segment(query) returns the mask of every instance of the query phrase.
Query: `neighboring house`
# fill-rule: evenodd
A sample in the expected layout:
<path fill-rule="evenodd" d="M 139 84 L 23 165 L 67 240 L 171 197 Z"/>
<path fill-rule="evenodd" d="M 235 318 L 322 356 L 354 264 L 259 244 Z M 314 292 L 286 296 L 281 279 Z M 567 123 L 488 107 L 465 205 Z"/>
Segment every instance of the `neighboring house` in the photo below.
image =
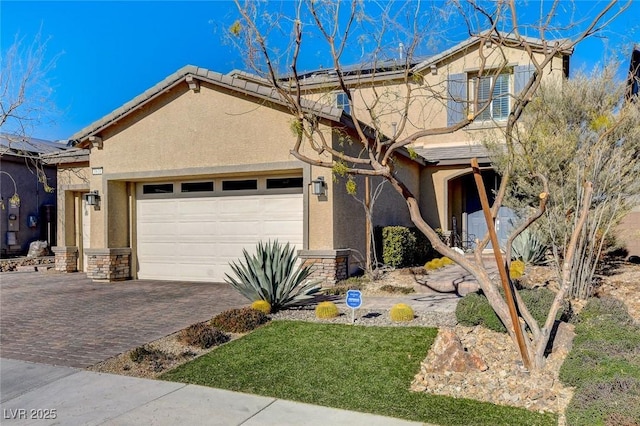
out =
<path fill-rule="evenodd" d="M 238 71 L 225 75 L 188 65 L 105 117 L 72 136 L 71 143 L 78 150 L 73 157 L 47 156 L 47 160 L 58 164 L 58 224 L 61 230 L 55 249 L 57 270 L 84 270 L 93 280 L 118 280 L 132 278 L 195 281 L 222 281 L 229 270 L 228 263 L 241 257 L 243 248 L 251 250 L 259 240 L 276 239 L 294 244 L 305 261 L 316 265 L 315 273 L 332 283 L 356 270 L 358 254 L 365 253 L 365 226 L 362 205 L 345 192 L 344 182 L 334 181 L 331 170 L 302 163 L 289 154 L 295 140 L 291 127 L 291 114 L 276 92 L 261 85 L 259 78 Z M 468 160 L 477 155 L 485 168 L 490 166 L 487 153 L 478 142 L 487 130 L 495 129 L 501 118 L 495 115 L 468 130 L 415 144 L 421 157 L 399 156 L 397 170 L 414 193 L 419 194 L 424 213 L 432 226 L 450 230 L 450 216 L 463 214 L 474 205 L 468 186 L 471 172 Z M 472 58 L 477 40 L 471 39 L 442 54 L 415 65 L 415 72 L 432 88 L 462 92 L 462 86 L 474 81 L 472 76 L 478 60 Z M 339 96 L 329 103 L 326 97 L 332 83 L 331 76 L 309 75 L 306 81 L 304 107 L 319 119 L 319 128 L 337 148 L 342 142 L 341 133 L 354 137 L 354 124 Z M 389 187 L 377 201 L 373 225 L 412 225 L 404 199 Z M 366 82 L 355 74 L 351 83 L 359 100 L 353 108 L 364 108 L 371 97 L 371 84 L 381 84 L 391 91 L 400 84 L 398 72 L 392 69 L 381 78 Z M 417 101 L 411 119 L 432 126 L 446 125 L 447 114 L 461 113 L 457 105 L 421 105 Z M 530 71 L 524 52 L 515 48 L 502 86 L 510 93 L 518 89 L 519 76 Z M 568 59 L 561 57 L 549 68 L 549 75 L 561 77 L 567 72 Z M 323 179 L 325 190 L 319 195 L 312 189 Z M 393 131 L 393 117 L 389 114 L 388 131 Z"/>
<path fill-rule="evenodd" d="M 8 256 L 25 255 L 31 242 L 38 240 L 48 241 L 51 246 L 55 244 L 56 225 L 55 214 L 57 176 L 55 167 L 42 164 L 39 159 L 39 154 L 57 152 L 65 149 L 65 145 L 39 139 L 20 137 L 2 133 L 0 137 L 0 190 L 2 199 L 0 209 L 0 256 L 4 258 Z"/>

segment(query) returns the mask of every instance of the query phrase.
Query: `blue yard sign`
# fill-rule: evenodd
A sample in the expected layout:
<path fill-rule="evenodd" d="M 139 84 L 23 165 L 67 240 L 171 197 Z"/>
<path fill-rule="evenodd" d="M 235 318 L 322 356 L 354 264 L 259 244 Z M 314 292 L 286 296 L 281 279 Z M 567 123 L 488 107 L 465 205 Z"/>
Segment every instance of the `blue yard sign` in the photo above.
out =
<path fill-rule="evenodd" d="M 358 290 L 348 290 L 347 293 L 346 298 L 346 302 L 347 306 L 353 309 L 357 309 L 358 308 L 362 305 L 362 301 L 361 292 Z"/>

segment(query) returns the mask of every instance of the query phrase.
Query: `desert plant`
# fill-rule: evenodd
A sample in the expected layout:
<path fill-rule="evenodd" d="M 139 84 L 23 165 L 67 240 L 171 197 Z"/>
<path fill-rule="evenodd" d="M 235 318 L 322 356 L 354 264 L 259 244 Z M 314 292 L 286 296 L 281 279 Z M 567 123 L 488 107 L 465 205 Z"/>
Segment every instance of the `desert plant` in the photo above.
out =
<path fill-rule="evenodd" d="M 509 274 L 511 279 L 518 279 L 522 277 L 524 273 L 525 269 L 525 263 L 521 260 L 515 260 L 513 261 L 512 261 L 509 267 Z"/>
<path fill-rule="evenodd" d="M 245 308 L 233 309 L 225 311 L 217 315 L 210 321 L 210 325 L 224 331 L 234 333 L 243 333 L 248 332 L 269 321 L 269 318 L 262 312 L 246 307 Z"/>
<path fill-rule="evenodd" d="M 406 294 L 415 293 L 415 289 L 413 287 L 397 286 L 387 284 L 380 287 L 380 290 L 386 292 L 391 293 L 395 293 Z"/>
<path fill-rule="evenodd" d="M 450 258 L 445 256 L 441 258 L 444 265 L 446 266 L 455 264 L 455 262 L 451 259 Z"/>
<path fill-rule="evenodd" d="M 390 313 L 390 317 L 392 321 L 397 322 L 405 322 L 412 321 L 414 317 L 414 312 L 412 308 L 408 305 L 403 303 L 398 303 L 391 308 Z"/>
<path fill-rule="evenodd" d="M 273 312 L 288 306 L 300 303 L 311 298 L 313 294 L 320 291 L 319 280 L 310 280 L 305 282 L 311 273 L 311 267 L 299 265 L 296 269 L 297 257 L 294 253 L 294 248 L 287 244 L 283 246 L 277 241 L 265 243 L 260 242 L 257 246 L 256 254 L 251 256 L 247 251 L 243 250 L 244 262 L 231 262 L 230 266 L 237 278 L 233 278 L 227 274 L 225 281 L 237 290 L 251 301 L 264 300 L 270 303 Z"/>
<path fill-rule="evenodd" d="M 492 330 L 500 332 L 506 332 L 506 329 L 492 308 L 484 295 L 476 293 L 471 293 L 464 296 L 458 303 L 456 310 L 456 318 L 461 325 L 468 326 L 472 326 L 481 325 Z M 553 302 L 555 295 L 553 291 L 543 288 L 537 288 L 535 289 L 523 289 L 519 291 L 520 296 L 525 305 L 529 307 L 529 312 L 537 322 L 545 318 Z M 556 319 L 560 319 L 561 316 L 568 307 L 565 303 L 556 315 Z"/>
<path fill-rule="evenodd" d="M 178 335 L 178 340 L 185 344 L 199 347 L 203 349 L 209 348 L 226 342 L 229 340 L 229 336 L 221 331 L 205 323 L 198 323 L 192 325 L 187 328 L 182 330 Z"/>
<path fill-rule="evenodd" d="M 134 362 L 138 364 L 145 362 L 162 363 L 163 361 L 172 360 L 174 357 L 170 354 L 166 353 L 159 349 L 153 348 L 146 345 L 143 345 L 132 350 L 129 354 L 130 359 Z"/>
<path fill-rule="evenodd" d="M 580 312 L 580 314 L 575 316 L 572 322 L 579 324 L 582 323 L 599 322 L 608 319 L 615 323 L 622 325 L 632 324 L 633 320 L 623 302 L 616 298 L 610 297 L 603 297 L 601 298 L 591 298 Z"/>
<path fill-rule="evenodd" d="M 520 260 L 529 265 L 538 265 L 546 263 L 546 254 L 548 247 L 544 243 L 540 234 L 528 228 L 527 228 L 513 240 L 511 250 L 511 257 L 515 260 Z"/>
<path fill-rule="evenodd" d="M 251 305 L 251 308 L 262 312 L 267 315 L 271 313 L 271 306 L 268 301 L 264 300 L 256 300 L 258 301 L 254 301 Z"/>
<path fill-rule="evenodd" d="M 339 313 L 337 306 L 332 302 L 328 301 L 324 301 L 319 303 L 316 307 L 315 312 L 316 317 L 320 319 L 329 319 L 337 317 Z"/>
<path fill-rule="evenodd" d="M 426 263 L 424 267 L 427 271 L 431 271 L 439 269 L 451 263 L 446 263 L 448 262 L 443 259 L 451 259 L 444 257 L 442 258 L 437 258 L 433 259 Z"/>

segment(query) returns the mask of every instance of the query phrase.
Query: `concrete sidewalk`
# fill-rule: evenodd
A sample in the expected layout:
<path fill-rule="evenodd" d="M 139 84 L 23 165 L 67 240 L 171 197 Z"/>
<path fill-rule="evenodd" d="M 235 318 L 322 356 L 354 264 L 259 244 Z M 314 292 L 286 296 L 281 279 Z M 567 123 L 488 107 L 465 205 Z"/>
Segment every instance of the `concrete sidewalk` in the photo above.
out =
<path fill-rule="evenodd" d="M 61 367 L 8 359 L 0 359 L 0 403 L 2 410 L 0 421 L 3 425 L 54 425 L 139 425 L 243 425 L 247 426 L 270 425 L 303 425 L 398 426 L 421 425 L 421 423 L 374 415 L 318 406 L 200 386 L 92 372 L 68 367 Z"/>

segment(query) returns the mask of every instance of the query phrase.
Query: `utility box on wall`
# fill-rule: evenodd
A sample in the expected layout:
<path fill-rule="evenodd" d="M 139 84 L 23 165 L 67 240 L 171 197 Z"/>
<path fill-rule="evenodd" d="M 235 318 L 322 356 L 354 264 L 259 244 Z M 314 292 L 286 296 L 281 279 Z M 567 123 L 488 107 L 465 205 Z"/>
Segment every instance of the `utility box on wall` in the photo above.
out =
<path fill-rule="evenodd" d="M 19 204 L 17 204 L 10 202 L 9 205 L 7 217 L 8 222 L 7 231 L 19 231 L 19 211 L 20 209 Z"/>

